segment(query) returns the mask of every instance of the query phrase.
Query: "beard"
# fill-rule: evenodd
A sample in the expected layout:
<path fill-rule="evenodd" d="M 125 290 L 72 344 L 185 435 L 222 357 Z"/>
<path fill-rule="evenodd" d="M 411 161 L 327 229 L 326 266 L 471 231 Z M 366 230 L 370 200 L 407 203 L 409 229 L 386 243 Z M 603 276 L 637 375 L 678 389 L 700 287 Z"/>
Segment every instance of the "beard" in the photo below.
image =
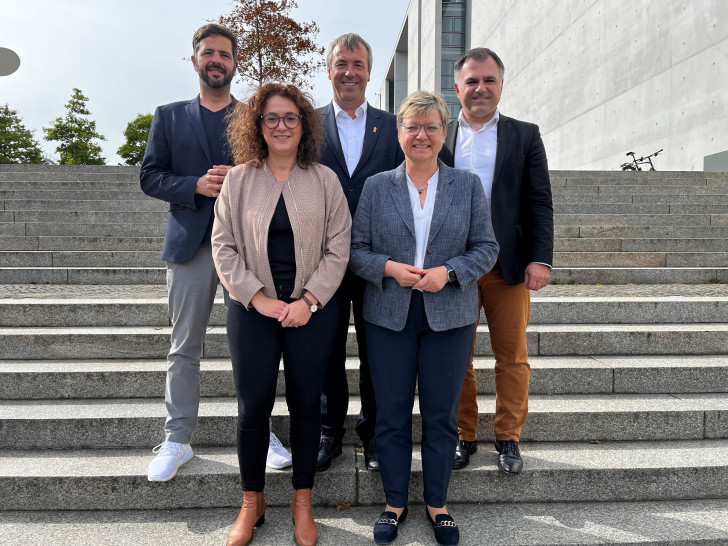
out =
<path fill-rule="evenodd" d="M 230 84 L 234 76 L 234 71 L 227 73 L 223 66 L 215 63 L 211 63 L 204 67 L 198 65 L 197 71 L 200 78 L 203 82 L 211 88 L 222 88 Z M 207 71 L 214 68 L 223 71 L 224 75 L 221 79 L 212 77 Z"/>

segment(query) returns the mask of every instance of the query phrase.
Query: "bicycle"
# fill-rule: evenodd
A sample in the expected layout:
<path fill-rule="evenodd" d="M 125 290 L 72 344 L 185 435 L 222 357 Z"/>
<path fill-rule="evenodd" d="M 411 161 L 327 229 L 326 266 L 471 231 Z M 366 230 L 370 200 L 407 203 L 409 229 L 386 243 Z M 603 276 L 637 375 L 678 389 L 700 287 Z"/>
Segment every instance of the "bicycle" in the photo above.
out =
<path fill-rule="evenodd" d="M 631 162 L 621 164 L 620 166 L 623 171 L 640 171 L 644 170 L 639 165 L 645 165 L 649 164 L 650 168 L 648 169 L 651 171 L 655 171 L 654 165 L 651 158 L 656 156 L 660 153 L 665 149 L 661 149 L 656 152 L 645 157 L 635 158 L 635 152 L 629 152 L 625 155 L 633 157 Z"/>

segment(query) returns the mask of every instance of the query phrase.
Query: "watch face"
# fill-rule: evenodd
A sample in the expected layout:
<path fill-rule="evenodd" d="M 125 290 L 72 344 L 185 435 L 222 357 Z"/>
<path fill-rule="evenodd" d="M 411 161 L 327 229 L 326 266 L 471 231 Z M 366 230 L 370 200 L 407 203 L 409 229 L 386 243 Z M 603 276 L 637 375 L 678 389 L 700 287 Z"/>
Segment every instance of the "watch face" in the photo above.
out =
<path fill-rule="evenodd" d="M 314 304 L 310 306 L 310 309 L 312 313 L 317 311 L 318 309 L 318 305 Z"/>

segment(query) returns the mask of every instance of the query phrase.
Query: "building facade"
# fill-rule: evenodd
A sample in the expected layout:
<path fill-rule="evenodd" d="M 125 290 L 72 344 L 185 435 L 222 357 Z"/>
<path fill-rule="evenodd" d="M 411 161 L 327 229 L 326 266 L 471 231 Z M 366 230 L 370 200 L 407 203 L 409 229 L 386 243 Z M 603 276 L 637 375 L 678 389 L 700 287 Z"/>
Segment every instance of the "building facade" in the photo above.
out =
<path fill-rule="evenodd" d="M 395 112 L 408 93 L 420 89 L 442 93 L 455 116 L 460 109 L 454 90 L 453 63 L 467 48 L 485 46 L 497 52 L 505 64 L 504 89 L 499 109 L 503 114 L 539 124 L 552 169 L 580 169 L 613 170 L 628 160 L 625 152 L 634 151 L 639 157 L 663 149 L 655 161 L 657 170 L 728 170 L 728 0 L 411 0 L 379 96 L 378 107 Z"/>

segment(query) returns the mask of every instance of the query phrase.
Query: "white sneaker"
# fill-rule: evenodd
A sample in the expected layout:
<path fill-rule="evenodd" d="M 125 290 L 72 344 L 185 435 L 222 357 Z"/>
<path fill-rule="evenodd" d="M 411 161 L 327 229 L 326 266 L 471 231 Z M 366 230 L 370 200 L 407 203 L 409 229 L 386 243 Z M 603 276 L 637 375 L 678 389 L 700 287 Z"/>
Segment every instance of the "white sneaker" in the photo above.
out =
<path fill-rule="evenodd" d="M 188 461 L 194 456 L 190 444 L 183 444 L 167 441 L 153 448 L 153 453 L 158 454 L 150 463 L 148 469 L 148 480 L 151 481 L 163 482 L 172 479 L 176 474 L 179 467 Z"/>
<path fill-rule="evenodd" d="M 270 435 L 269 445 L 266 464 L 269 468 L 276 469 L 282 469 L 292 465 L 292 459 L 290 454 L 283 446 L 275 434 L 271 432 Z"/>

